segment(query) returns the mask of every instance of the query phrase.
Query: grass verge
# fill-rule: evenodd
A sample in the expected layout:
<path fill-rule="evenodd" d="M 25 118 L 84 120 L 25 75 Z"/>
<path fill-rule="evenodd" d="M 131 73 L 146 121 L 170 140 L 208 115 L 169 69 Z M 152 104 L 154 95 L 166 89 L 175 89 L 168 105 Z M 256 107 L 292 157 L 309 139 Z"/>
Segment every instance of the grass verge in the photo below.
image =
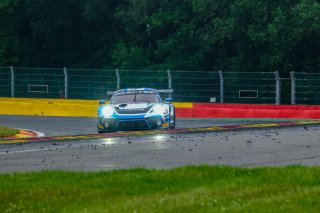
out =
<path fill-rule="evenodd" d="M 63 172 L 48 172 L 4 174 L 0 175 L 0 212 L 139 212 L 320 212 L 320 167 L 310 167 L 294 166 L 282 168 L 260 168 L 250 169 L 244 168 L 200 166 L 198 167 L 184 167 L 171 170 L 154 170 L 138 169 L 91 173 Z"/>
<path fill-rule="evenodd" d="M 19 133 L 19 131 L 15 129 L 10 128 L 2 126 L 0 126 L 0 138 L 3 137 L 12 136 Z"/>

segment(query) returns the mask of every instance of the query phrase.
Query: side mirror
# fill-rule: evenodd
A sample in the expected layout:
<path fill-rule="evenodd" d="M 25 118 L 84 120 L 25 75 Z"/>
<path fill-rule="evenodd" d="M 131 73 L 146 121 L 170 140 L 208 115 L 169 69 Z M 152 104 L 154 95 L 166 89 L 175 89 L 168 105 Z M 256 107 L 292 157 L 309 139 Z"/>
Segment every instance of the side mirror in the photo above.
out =
<path fill-rule="evenodd" d="M 172 98 L 166 98 L 165 101 L 167 103 L 172 103 Z"/>
<path fill-rule="evenodd" d="M 104 105 L 105 104 L 105 100 L 99 100 L 99 105 Z"/>

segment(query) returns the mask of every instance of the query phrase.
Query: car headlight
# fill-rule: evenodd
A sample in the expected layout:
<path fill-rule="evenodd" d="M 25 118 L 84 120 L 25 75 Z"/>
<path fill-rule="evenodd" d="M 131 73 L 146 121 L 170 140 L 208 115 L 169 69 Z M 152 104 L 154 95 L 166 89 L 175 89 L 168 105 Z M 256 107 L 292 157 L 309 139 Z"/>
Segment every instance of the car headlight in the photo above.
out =
<path fill-rule="evenodd" d="M 158 114 L 164 114 L 166 111 L 164 107 L 160 105 L 155 105 L 153 109 L 153 113 L 154 112 Z"/>
<path fill-rule="evenodd" d="M 107 106 L 102 109 L 102 113 L 104 116 L 105 117 L 109 117 L 113 115 L 114 111 L 114 110 L 111 106 Z"/>

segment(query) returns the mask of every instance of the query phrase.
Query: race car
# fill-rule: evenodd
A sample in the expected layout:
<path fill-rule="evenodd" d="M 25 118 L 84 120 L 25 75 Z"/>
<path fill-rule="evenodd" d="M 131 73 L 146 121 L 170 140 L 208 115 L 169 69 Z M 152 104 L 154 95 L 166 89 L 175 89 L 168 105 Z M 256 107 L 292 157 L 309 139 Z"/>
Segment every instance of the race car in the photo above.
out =
<path fill-rule="evenodd" d="M 109 95 L 112 95 L 109 104 L 105 104 L 104 100 L 99 100 L 98 116 L 97 129 L 98 133 L 122 130 L 138 130 L 147 129 L 166 128 L 175 129 L 175 108 L 172 102 L 172 98 L 166 98 L 164 103 L 161 99 L 159 93 L 172 93 L 173 89 L 162 90 L 158 90 L 150 88 L 129 88 L 127 89 L 123 89 L 113 92 L 108 92 Z"/>

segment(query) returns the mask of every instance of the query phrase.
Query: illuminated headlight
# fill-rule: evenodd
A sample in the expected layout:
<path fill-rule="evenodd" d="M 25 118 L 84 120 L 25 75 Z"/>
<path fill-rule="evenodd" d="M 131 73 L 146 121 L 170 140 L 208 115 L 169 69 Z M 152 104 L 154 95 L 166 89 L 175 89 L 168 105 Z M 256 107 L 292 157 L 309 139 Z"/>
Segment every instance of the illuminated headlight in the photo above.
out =
<path fill-rule="evenodd" d="M 113 115 L 114 111 L 114 110 L 111 106 L 107 106 L 102 109 L 102 113 L 104 117 L 109 117 Z"/>
<path fill-rule="evenodd" d="M 164 107 L 160 105 L 155 105 L 153 109 L 154 112 L 158 114 L 164 114 L 166 111 Z"/>

